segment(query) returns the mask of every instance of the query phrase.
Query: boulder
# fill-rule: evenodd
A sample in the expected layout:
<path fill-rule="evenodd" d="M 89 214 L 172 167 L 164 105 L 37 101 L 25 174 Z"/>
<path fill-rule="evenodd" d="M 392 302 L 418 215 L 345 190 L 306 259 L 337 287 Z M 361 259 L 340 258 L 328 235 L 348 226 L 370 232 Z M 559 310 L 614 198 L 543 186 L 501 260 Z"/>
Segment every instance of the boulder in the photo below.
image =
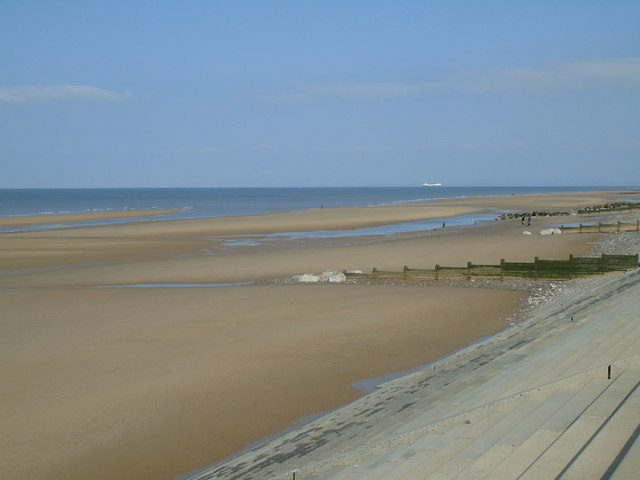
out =
<path fill-rule="evenodd" d="M 317 283 L 320 281 L 320 277 L 318 275 L 307 273 L 300 275 L 295 275 L 293 278 L 294 281 L 301 283 Z"/>
<path fill-rule="evenodd" d="M 346 282 L 346 276 L 341 272 L 336 271 L 332 270 L 328 270 L 319 275 L 310 273 L 306 273 L 301 275 L 296 275 L 293 277 L 293 281 L 299 283 L 342 283 Z"/>
<path fill-rule="evenodd" d="M 322 281 L 332 283 L 342 283 L 346 282 L 346 276 L 341 272 L 336 271 L 332 270 L 328 270 L 323 272 L 321 276 Z"/>

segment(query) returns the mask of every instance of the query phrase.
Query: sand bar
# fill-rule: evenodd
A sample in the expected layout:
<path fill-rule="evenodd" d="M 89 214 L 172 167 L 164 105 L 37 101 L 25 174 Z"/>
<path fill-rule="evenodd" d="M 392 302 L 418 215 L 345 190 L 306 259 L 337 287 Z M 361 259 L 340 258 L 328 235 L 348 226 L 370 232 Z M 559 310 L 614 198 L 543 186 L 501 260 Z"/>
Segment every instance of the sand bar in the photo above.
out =
<path fill-rule="evenodd" d="M 631 202 L 638 197 L 637 192 L 615 191 L 584 192 L 483 197 L 470 197 L 435 200 L 427 203 L 317 209 L 272 214 L 174 220 L 144 221 L 144 228 L 135 222 L 113 226 L 107 234 L 101 227 L 83 229 L 85 234 L 91 236 L 126 237 L 169 235 L 182 237 L 187 236 L 225 235 L 326 230 L 354 229 L 456 216 L 472 213 L 485 213 L 492 210 L 531 210 L 564 211 L 568 209 L 600 204 L 627 196 Z M 175 213 L 178 211 L 133 211 L 129 212 L 111 212 L 0 218 L 0 227 L 63 223 L 151 216 Z M 63 237 L 68 233 L 66 229 L 58 234 Z"/>
<path fill-rule="evenodd" d="M 223 263 L 219 268 L 203 255 L 203 251 L 220 257 L 235 254 L 272 252 L 280 247 L 290 250 L 301 246 L 272 242 L 270 247 L 249 249 L 225 247 L 220 237 L 229 235 L 246 236 L 276 232 L 299 232 L 319 230 L 344 230 L 415 221 L 496 210 L 504 203 L 503 209 L 534 209 L 527 202 L 532 202 L 537 208 L 549 210 L 567 210 L 569 205 L 582 206 L 600 204 L 620 196 L 622 192 L 602 192 L 598 197 L 591 191 L 587 194 L 569 194 L 496 197 L 478 197 L 437 201 L 429 204 L 329 209 L 266 215 L 197 219 L 150 221 L 33 232 L 3 233 L 0 238 L 0 264 L 7 270 L 102 262 L 138 262 L 171 258 L 179 255 L 186 263 L 196 255 L 211 266 L 206 271 L 217 276 L 233 277 L 228 281 L 246 281 L 241 261 L 233 269 Z M 349 261 L 345 265 L 344 256 L 337 255 L 335 268 L 387 268 L 378 263 L 387 259 L 375 252 L 375 257 L 365 261 L 366 252 L 358 250 L 347 254 L 354 260 L 361 257 L 362 262 Z M 427 265 L 449 261 L 447 257 L 423 258 L 423 255 L 408 255 L 407 261 L 428 262 Z M 276 276 L 299 273 L 299 266 L 294 272 L 281 267 L 277 272 L 261 272 L 257 267 L 258 279 L 272 273 Z M 513 237 L 522 233 L 518 222 L 502 223 L 501 228 L 513 227 Z M 319 268 L 329 268 L 333 262 L 321 253 L 323 264 Z M 524 254 L 532 250 L 514 245 L 512 251 Z M 532 230 L 546 223 L 545 218 L 535 219 Z M 402 257 L 389 266 L 396 268 L 405 264 Z M 171 274 L 187 275 L 187 268 L 179 268 Z M 480 262 L 486 260 L 470 257 L 459 259 L 464 263 L 469 260 Z M 188 269 L 188 275 L 197 275 L 201 268 Z M 502 234 L 498 233 L 491 243 L 501 243 Z M 494 252 L 486 261 L 493 262 L 499 259 Z M 532 255 L 547 255 L 544 251 L 537 250 Z M 556 222 L 561 217 L 549 217 L 549 222 Z M 557 254 L 580 253 L 576 251 L 561 251 Z M 199 280 L 184 279 L 188 282 L 196 284 Z M 580 217 L 567 217 L 574 221 L 580 221 Z M 527 241 L 518 237 L 518 244 Z M 281 266 L 286 265 L 278 258 Z M 538 238 L 537 243 L 544 242 Z"/>
<path fill-rule="evenodd" d="M 369 272 L 372 267 L 388 270 L 398 270 L 405 266 L 431 268 L 437 263 L 442 265 L 463 266 L 469 261 L 493 264 L 503 258 L 513 261 L 532 261 L 535 256 L 552 259 L 566 259 L 570 254 L 581 255 L 589 249 L 587 242 L 597 238 L 597 234 L 556 236 L 524 235 L 518 221 L 505 221 L 478 228 L 474 227 L 431 233 L 421 237 L 362 243 L 363 239 L 327 248 L 318 246 L 318 242 L 275 242 L 265 246 L 232 248 L 215 241 L 160 239 L 149 241 L 122 239 L 115 240 L 87 239 L 81 235 L 63 240 L 49 238 L 45 236 L 4 239 L 0 244 L 0 259 L 10 269 L 0 275 L 0 287 L 88 286 L 151 283 L 230 283 L 288 277 L 305 272 L 321 272 L 327 269 L 358 269 Z M 50 269 L 36 269 L 49 265 Z"/>
<path fill-rule="evenodd" d="M 104 472 L 104 478 L 168 478 L 214 462 L 259 437 L 285 428 L 302 415 L 334 408 L 359 395 L 348 386 L 356 380 L 414 367 L 505 326 L 522 293 L 490 290 L 362 286 L 264 286 L 200 289 L 99 289 L 91 286 L 151 283 L 220 283 L 277 278 L 328 269 L 397 269 L 403 266 L 461 265 L 506 259 L 562 258 L 583 253 L 598 235 L 524 236 L 518 221 L 496 222 L 486 226 L 440 230 L 419 235 L 381 239 L 354 239 L 337 244 L 315 240 L 232 247 L 209 237 L 229 233 L 244 234 L 342 228 L 428 218 L 461 210 L 459 206 L 411 206 L 341 209 L 219 219 L 153 221 L 0 235 L 1 374 L 0 408 L 3 433 L 2 464 L 13 478 L 100 478 L 96 472 Z M 572 199 L 582 205 L 602 203 L 604 196 Z M 494 198 L 486 202 L 511 206 L 512 197 Z M 550 196 L 548 206 L 558 205 L 558 197 Z M 472 212 L 487 208 L 470 206 Z"/>

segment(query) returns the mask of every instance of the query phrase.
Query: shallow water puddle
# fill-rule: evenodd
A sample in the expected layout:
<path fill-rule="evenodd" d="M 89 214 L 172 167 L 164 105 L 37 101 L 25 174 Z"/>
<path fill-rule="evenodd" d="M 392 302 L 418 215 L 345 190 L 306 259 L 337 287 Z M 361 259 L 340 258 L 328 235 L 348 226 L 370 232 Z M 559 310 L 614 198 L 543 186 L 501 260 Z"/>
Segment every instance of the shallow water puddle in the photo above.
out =
<path fill-rule="evenodd" d="M 479 223 L 486 223 L 495 219 L 496 213 L 487 214 L 473 214 L 419 221 L 348 230 L 322 230 L 303 232 L 280 232 L 269 234 L 254 234 L 207 237 L 208 240 L 217 240 L 222 241 L 221 246 L 226 247 L 256 247 L 275 240 L 293 241 L 309 239 L 325 239 L 381 235 L 389 235 L 439 229 L 444 225 L 448 227 L 474 226 Z"/>
<path fill-rule="evenodd" d="M 247 282 L 221 283 L 155 283 L 141 284 L 119 285 L 109 285 L 93 286 L 88 288 L 208 288 L 225 287 L 246 286 L 254 284 L 254 281 L 249 281 Z"/>

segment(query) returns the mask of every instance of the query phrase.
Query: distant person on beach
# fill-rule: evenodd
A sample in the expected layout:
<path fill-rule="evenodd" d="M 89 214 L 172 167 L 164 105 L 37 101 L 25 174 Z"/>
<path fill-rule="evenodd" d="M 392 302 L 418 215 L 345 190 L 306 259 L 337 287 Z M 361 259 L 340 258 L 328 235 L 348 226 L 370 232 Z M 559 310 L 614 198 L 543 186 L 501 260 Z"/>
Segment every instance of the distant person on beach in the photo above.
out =
<path fill-rule="evenodd" d="M 444 230 L 445 226 L 445 222 L 443 222 L 442 227 Z"/>
<path fill-rule="evenodd" d="M 525 218 L 523 215 L 521 222 L 521 223 L 524 227 L 525 223 Z"/>
<path fill-rule="evenodd" d="M 531 216 L 529 216 L 527 221 L 527 225 L 530 226 L 531 224 Z"/>

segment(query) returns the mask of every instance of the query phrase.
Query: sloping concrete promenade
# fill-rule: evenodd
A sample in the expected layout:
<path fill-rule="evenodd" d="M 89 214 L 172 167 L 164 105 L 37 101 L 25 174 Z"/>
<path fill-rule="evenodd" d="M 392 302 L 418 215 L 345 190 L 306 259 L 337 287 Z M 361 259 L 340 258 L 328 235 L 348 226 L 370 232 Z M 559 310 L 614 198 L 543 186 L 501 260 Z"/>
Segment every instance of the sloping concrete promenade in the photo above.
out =
<path fill-rule="evenodd" d="M 403 479 L 635 479 L 640 469 L 640 343 L 640 269 L 615 276 L 600 288 L 559 307 L 550 308 L 497 335 L 467 347 L 432 366 L 380 386 L 372 394 L 193 477 L 197 479 Z"/>

